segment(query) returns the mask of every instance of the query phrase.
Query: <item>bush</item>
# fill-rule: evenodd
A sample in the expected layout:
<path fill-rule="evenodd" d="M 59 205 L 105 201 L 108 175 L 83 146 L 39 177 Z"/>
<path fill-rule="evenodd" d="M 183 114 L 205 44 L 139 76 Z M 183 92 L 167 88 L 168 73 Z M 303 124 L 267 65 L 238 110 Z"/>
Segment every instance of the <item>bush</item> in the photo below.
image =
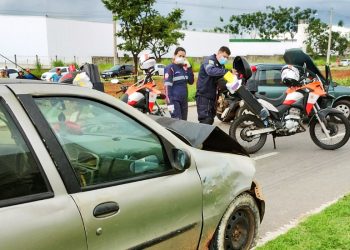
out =
<path fill-rule="evenodd" d="M 102 71 L 110 69 L 112 66 L 113 68 L 113 64 L 109 63 L 101 63 L 103 64 L 99 64 L 98 67 L 100 72 L 102 72 Z"/>
<path fill-rule="evenodd" d="M 52 67 L 58 67 L 65 66 L 65 63 L 61 60 L 55 60 L 53 61 L 52 62 Z"/>

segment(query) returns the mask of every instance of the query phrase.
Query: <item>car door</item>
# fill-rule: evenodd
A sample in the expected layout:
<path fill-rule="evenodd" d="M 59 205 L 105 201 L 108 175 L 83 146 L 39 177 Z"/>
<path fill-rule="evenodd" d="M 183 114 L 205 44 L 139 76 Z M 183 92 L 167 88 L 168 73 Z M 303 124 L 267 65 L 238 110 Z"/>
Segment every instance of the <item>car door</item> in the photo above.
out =
<path fill-rule="evenodd" d="M 162 249 L 196 249 L 199 240 L 202 223 L 202 192 L 200 179 L 193 163 L 187 170 L 180 172 L 173 167 L 171 157 L 175 147 L 163 137 L 133 117 L 129 117 L 125 112 L 96 101 L 75 97 L 44 97 L 35 99 L 35 103 L 45 118 L 76 175 L 82 192 L 71 193 L 83 218 L 89 249 L 140 249 L 151 247 Z"/>
<path fill-rule="evenodd" d="M 0 86 L 0 212 L 0 249 L 36 249 L 87 249 L 85 233 L 81 216 L 72 198 L 68 195 L 52 160 L 31 122 L 13 94 L 6 86 Z"/>
<path fill-rule="evenodd" d="M 258 91 L 258 93 L 266 96 L 270 98 L 277 98 L 279 97 L 286 91 L 287 87 L 282 84 L 281 79 L 281 68 L 267 68 L 265 69 L 260 69 L 257 71 L 258 75 L 257 74 L 259 84 Z"/>

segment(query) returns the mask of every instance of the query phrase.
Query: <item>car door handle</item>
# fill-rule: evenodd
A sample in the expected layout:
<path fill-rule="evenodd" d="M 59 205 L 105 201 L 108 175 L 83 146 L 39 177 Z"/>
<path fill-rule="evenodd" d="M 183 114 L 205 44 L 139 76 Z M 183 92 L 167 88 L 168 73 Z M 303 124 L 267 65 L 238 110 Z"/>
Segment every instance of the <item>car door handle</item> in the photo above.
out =
<path fill-rule="evenodd" d="M 93 215 L 97 218 L 101 218 L 109 216 L 116 214 L 119 210 L 119 205 L 115 202 L 106 202 L 98 205 L 94 208 Z"/>
<path fill-rule="evenodd" d="M 266 92 L 259 92 L 259 94 L 264 95 L 266 95 Z"/>

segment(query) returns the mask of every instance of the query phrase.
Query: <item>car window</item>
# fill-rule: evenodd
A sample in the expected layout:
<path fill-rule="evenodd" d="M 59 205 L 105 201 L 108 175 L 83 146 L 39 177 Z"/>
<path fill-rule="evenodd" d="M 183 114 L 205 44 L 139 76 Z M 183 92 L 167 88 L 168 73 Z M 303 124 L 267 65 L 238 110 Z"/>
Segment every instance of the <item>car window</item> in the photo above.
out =
<path fill-rule="evenodd" d="M 37 98 L 35 100 L 39 108 L 50 125 L 52 130 L 56 136 L 73 168 L 82 187 L 123 180 L 139 177 L 141 178 L 146 175 L 166 172 L 171 168 L 163 151 L 163 147 L 157 135 L 134 120 L 115 109 L 105 105 L 92 101 L 84 99 L 63 97 L 53 97 L 49 98 Z"/>
<path fill-rule="evenodd" d="M 20 198 L 28 196 L 47 192 L 48 188 L 36 162 L 26 143 L 11 117 L 0 102 L 0 180 L 0 206 L 5 200 L 16 198 Z"/>
<path fill-rule="evenodd" d="M 116 65 L 111 68 L 110 67 L 110 71 L 118 70 L 120 67 L 119 65 Z"/>
<path fill-rule="evenodd" d="M 280 70 L 276 69 L 273 69 L 269 70 L 260 70 L 259 73 L 259 85 L 265 86 L 263 85 L 272 86 L 280 86 L 282 85 L 281 80 L 281 74 Z"/>
<path fill-rule="evenodd" d="M 61 72 L 63 73 L 67 72 L 67 68 L 61 68 Z"/>
<path fill-rule="evenodd" d="M 8 69 L 8 73 L 10 74 L 15 73 L 19 73 L 14 69 Z"/>
<path fill-rule="evenodd" d="M 48 72 L 56 72 L 56 69 L 58 68 L 53 68 Z"/>

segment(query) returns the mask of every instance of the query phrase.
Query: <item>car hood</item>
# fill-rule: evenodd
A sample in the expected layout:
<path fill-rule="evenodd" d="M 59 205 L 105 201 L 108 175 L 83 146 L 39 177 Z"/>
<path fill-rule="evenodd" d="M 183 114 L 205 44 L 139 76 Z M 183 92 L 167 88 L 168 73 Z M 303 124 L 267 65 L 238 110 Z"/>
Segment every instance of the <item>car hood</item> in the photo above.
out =
<path fill-rule="evenodd" d="M 321 79 L 325 80 L 325 78 L 309 56 L 300 49 L 288 49 L 290 50 L 286 50 L 283 57 L 286 63 L 289 64 L 296 65 L 302 67 L 303 67 L 304 63 L 306 64 L 307 69 L 318 75 Z"/>
<path fill-rule="evenodd" d="M 149 116 L 154 120 L 167 129 L 175 134 L 183 141 L 189 145 L 196 148 L 204 150 L 217 152 L 230 153 L 249 156 L 245 149 L 236 141 L 226 134 L 226 133 L 216 126 L 206 125 L 208 124 L 195 123 L 166 117 L 156 116 Z"/>

